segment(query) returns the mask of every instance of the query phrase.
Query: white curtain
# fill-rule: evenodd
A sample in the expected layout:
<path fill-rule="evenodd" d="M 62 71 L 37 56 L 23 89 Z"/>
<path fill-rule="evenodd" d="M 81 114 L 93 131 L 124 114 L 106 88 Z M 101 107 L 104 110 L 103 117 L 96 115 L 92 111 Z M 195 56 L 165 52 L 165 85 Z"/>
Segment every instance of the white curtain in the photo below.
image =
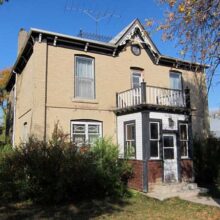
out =
<path fill-rule="evenodd" d="M 170 73 L 170 83 L 171 89 L 175 89 L 182 90 L 181 77 L 181 75 L 177 73 Z"/>
<path fill-rule="evenodd" d="M 80 57 L 76 57 L 76 74 L 75 81 L 76 79 L 75 86 L 76 97 L 90 99 L 94 99 L 94 72 L 93 59 L 89 58 Z"/>

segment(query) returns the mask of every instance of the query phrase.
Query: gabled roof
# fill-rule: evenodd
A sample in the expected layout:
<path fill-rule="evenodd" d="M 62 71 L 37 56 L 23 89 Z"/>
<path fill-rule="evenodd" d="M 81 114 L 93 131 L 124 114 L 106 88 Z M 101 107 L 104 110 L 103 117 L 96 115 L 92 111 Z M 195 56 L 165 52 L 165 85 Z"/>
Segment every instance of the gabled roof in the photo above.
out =
<path fill-rule="evenodd" d="M 148 34 L 145 30 L 142 24 L 140 23 L 139 19 L 135 19 L 119 33 L 109 42 L 118 46 L 125 45 L 128 40 L 132 40 L 131 39 L 138 30 L 143 41 L 140 41 L 140 43 L 144 43 L 145 44 L 155 53 L 160 54 L 160 53 L 156 46 L 153 42 Z"/>

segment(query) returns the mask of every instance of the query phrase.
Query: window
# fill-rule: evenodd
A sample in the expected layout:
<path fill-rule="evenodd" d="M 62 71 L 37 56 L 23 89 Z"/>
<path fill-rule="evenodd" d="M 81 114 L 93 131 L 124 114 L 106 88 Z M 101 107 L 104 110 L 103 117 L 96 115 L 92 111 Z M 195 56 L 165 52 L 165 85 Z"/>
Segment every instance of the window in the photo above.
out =
<path fill-rule="evenodd" d="M 189 143 L 188 134 L 188 125 L 183 123 L 180 123 L 179 126 L 179 133 L 180 141 L 181 157 L 184 158 L 188 158 L 188 141 Z"/>
<path fill-rule="evenodd" d="M 133 72 L 132 75 L 132 88 L 136 88 L 140 87 L 141 83 L 141 77 L 142 79 L 141 74 L 140 72 Z"/>
<path fill-rule="evenodd" d="M 85 57 L 81 57 L 77 56 L 76 58 L 75 56 L 75 96 L 76 98 L 89 99 L 94 99 L 95 97 L 95 90 L 94 71 L 94 59 Z"/>
<path fill-rule="evenodd" d="M 150 122 L 150 158 L 153 159 L 158 159 L 160 158 L 159 153 L 160 137 L 160 129 L 159 122 Z"/>
<path fill-rule="evenodd" d="M 170 75 L 170 88 L 173 89 L 178 90 L 182 90 L 182 83 L 181 74 L 176 72 L 171 72 Z"/>
<path fill-rule="evenodd" d="M 174 140 L 174 136 L 172 135 L 164 135 L 163 138 L 163 152 L 164 160 L 170 160 L 175 159 L 174 150 L 175 152 Z"/>
<path fill-rule="evenodd" d="M 23 141 L 25 144 L 28 140 L 28 130 L 27 123 L 26 121 L 23 125 Z"/>
<path fill-rule="evenodd" d="M 102 130 L 101 122 L 95 122 L 77 121 L 73 121 L 72 123 L 71 121 L 71 126 L 72 132 L 71 130 L 72 137 L 72 141 L 78 146 L 82 146 L 83 144 L 87 144 L 91 145 L 96 139 L 102 136 Z"/>
<path fill-rule="evenodd" d="M 132 157 L 134 157 L 135 159 L 136 153 L 136 137 L 135 126 L 135 122 L 133 121 L 131 122 L 125 122 L 125 133 L 124 131 L 125 135 L 125 156 Z"/>

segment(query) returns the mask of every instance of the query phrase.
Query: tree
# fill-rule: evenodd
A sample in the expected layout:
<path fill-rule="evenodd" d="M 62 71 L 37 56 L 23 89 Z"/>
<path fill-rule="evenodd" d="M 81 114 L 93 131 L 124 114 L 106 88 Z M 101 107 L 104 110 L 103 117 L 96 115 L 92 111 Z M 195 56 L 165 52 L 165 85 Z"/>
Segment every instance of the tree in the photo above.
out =
<path fill-rule="evenodd" d="M 213 77 L 220 63 L 220 0 L 158 0 L 164 6 L 168 6 L 168 9 L 165 14 L 165 20 L 157 26 L 157 29 L 163 31 L 163 36 L 162 34 L 164 40 L 173 40 L 175 37 L 177 40 L 177 46 L 180 46 L 181 50 L 181 55 L 185 57 L 190 58 L 192 62 L 197 62 L 204 65 L 209 65 L 210 67 L 207 71 L 208 87 L 208 91 L 209 91 Z M 151 26 L 153 21 L 147 20 L 147 26 Z"/>
<path fill-rule="evenodd" d="M 0 4 L 1 6 L 4 2 L 8 2 L 10 0 L 0 0 Z"/>
<path fill-rule="evenodd" d="M 5 141 L 6 123 L 7 114 L 8 106 L 8 93 L 5 89 L 5 87 L 7 83 L 10 76 L 10 72 L 11 72 L 10 68 L 8 68 L 1 71 L 0 72 L 0 107 L 2 111 L 2 113 L 0 113 L 1 122 L 2 122 L 3 133 L 4 134 L 0 135 L 0 141 Z"/>

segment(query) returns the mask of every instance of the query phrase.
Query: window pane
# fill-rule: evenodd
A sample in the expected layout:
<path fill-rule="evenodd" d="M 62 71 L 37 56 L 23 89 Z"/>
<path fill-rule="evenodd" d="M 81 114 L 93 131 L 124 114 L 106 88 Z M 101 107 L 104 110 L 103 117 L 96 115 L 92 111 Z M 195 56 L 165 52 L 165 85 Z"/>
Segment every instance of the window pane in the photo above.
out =
<path fill-rule="evenodd" d="M 174 147 L 174 141 L 172 136 L 164 136 L 164 147 Z"/>
<path fill-rule="evenodd" d="M 183 156 L 187 157 L 188 155 L 188 142 L 186 141 L 182 141 L 180 142 L 181 150 L 181 156 L 182 156 L 185 157 Z"/>
<path fill-rule="evenodd" d="M 183 140 L 187 140 L 188 139 L 187 130 L 187 126 L 185 124 L 181 124 L 180 127 L 180 139 Z"/>
<path fill-rule="evenodd" d="M 135 138 L 135 124 L 127 124 L 126 127 L 126 138 L 127 142 L 129 140 L 134 140 Z"/>
<path fill-rule="evenodd" d="M 159 156 L 158 147 L 158 141 L 150 141 L 150 157 L 158 157 Z"/>
<path fill-rule="evenodd" d="M 85 135 L 78 134 L 74 134 L 73 137 L 73 142 L 77 144 L 77 145 L 84 144 L 86 141 Z"/>
<path fill-rule="evenodd" d="M 141 74 L 139 73 L 133 73 L 132 78 L 132 84 L 133 88 L 136 88 L 140 86 L 141 80 Z"/>
<path fill-rule="evenodd" d="M 158 133 L 158 123 L 150 123 L 150 131 L 151 137 L 149 138 L 154 139 L 158 139 L 159 134 Z"/>
<path fill-rule="evenodd" d="M 94 82 L 93 63 L 93 59 L 80 57 L 76 57 L 76 68 L 75 87 L 76 97 L 86 98 L 90 99 L 94 99 Z"/>
<path fill-rule="evenodd" d="M 99 134 L 99 125 L 88 125 L 88 133 L 91 134 Z"/>
<path fill-rule="evenodd" d="M 182 90 L 181 75 L 177 73 L 170 73 L 170 85 L 171 89 L 175 89 Z"/>
<path fill-rule="evenodd" d="M 129 157 L 135 157 L 135 147 L 136 149 L 135 145 L 135 141 L 126 141 L 125 151 L 125 155 Z"/>
<path fill-rule="evenodd" d="M 73 127 L 73 133 L 80 133 L 78 134 L 82 133 L 81 134 L 83 133 L 84 135 L 85 131 L 85 125 L 78 124 L 74 124 Z"/>
<path fill-rule="evenodd" d="M 99 135 L 95 134 L 97 135 L 93 134 L 89 134 L 88 139 L 89 144 L 91 144 L 95 142 L 99 137 Z"/>
<path fill-rule="evenodd" d="M 164 159 L 174 159 L 174 149 L 172 148 L 164 148 Z"/>
<path fill-rule="evenodd" d="M 93 73 L 92 68 L 93 64 L 92 66 L 93 59 L 85 58 L 81 57 L 77 57 L 76 60 L 76 76 L 81 77 L 89 78 L 93 78 Z"/>

